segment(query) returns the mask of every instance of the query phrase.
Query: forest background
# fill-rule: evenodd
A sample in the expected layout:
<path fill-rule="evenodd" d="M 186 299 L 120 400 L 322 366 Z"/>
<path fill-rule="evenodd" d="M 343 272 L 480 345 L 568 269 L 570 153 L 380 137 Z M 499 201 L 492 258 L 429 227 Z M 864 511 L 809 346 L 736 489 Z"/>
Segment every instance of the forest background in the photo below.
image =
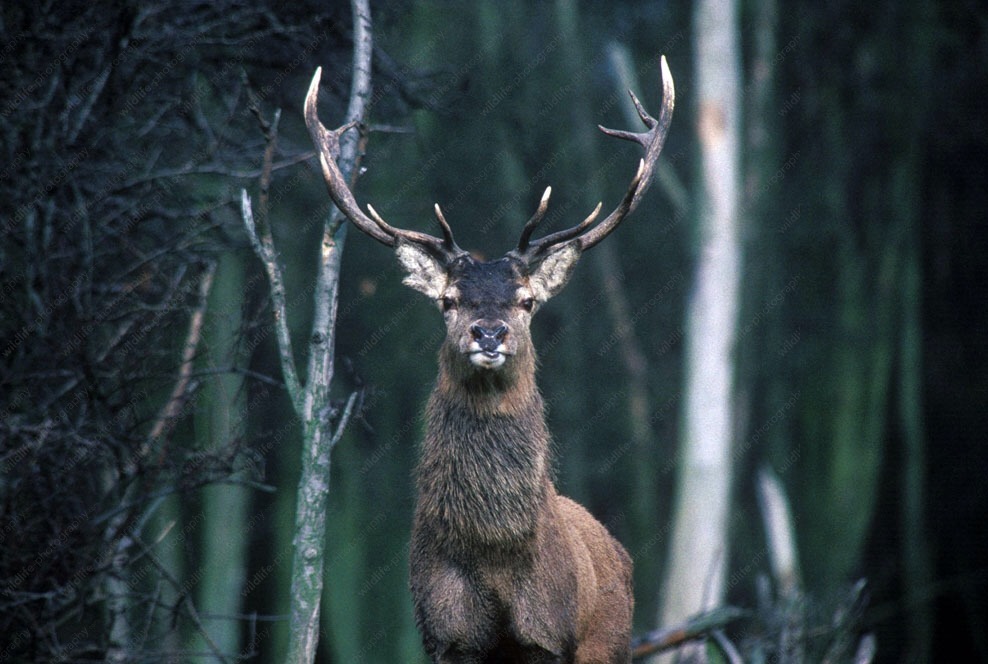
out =
<path fill-rule="evenodd" d="M 320 113 L 328 126 L 342 122 L 350 81 L 352 26 L 348 3 L 223 3 L 4 3 L 0 18 L 0 661 L 282 660 L 302 431 L 282 382 L 267 279 L 242 227 L 240 189 L 262 201 L 285 274 L 289 325 L 302 358 L 310 330 L 314 264 L 329 203 L 300 109 L 313 69 L 324 66 Z M 959 661 L 988 661 L 988 513 L 984 302 L 988 149 L 988 10 L 975 2 L 782 3 L 724 3 L 738 18 L 736 62 L 742 114 L 739 239 L 743 257 L 733 365 L 731 483 L 725 601 L 750 613 L 727 633 L 750 655 L 798 618 L 809 659 L 836 633 L 875 635 L 877 661 L 930 661 L 950 647 Z M 658 178 L 639 210 L 581 266 L 567 290 L 537 315 L 533 327 L 561 491 L 587 506 L 623 542 L 635 561 L 636 632 L 656 628 L 670 559 L 689 360 L 687 313 L 702 245 L 696 202 L 699 188 L 694 6 L 687 2 L 372 2 L 375 44 L 370 126 L 356 194 L 398 227 L 430 230 L 433 203 L 440 202 L 460 244 L 492 257 L 509 249 L 549 183 L 554 191 L 548 229 L 575 224 L 599 201 L 618 202 L 638 153 L 596 132 L 595 124 L 628 129 L 626 84 L 653 110 L 660 102 L 658 55 L 665 54 L 676 79 L 677 107 Z M 443 325 L 432 306 L 404 287 L 391 252 L 352 232 L 343 255 L 336 340 L 336 413 L 355 392 L 354 414 L 333 453 L 319 662 L 422 662 L 407 586 L 407 546 L 413 502 L 412 472 Z M 783 487 L 798 555 L 794 581 L 777 578 L 758 491 L 767 472 Z"/>

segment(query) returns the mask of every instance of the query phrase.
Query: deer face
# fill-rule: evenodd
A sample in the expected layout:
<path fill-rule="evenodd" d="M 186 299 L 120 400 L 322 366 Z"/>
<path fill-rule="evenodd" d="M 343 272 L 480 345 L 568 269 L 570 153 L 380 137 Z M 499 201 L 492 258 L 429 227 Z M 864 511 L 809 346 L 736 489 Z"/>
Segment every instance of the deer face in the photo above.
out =
<path fill-rule="evenodd" d="M 531 313 L 534 309 L 534 300 L 516 263 L 507 259 L 490 262 L 479 262 L 468 256 L 464 256 L 453 263 L 447 271 L 447 285 L 437 302 L 443 313 L 447 328 L 447 342 L 475 367 L 485 370 L 496 370 L 502 368 L 508 358 L 518 354 L 519 344 L 529 343 L 528 330 Z"/>
<path fill-rule="evenodd" d="M 576 244 L 561 245 L 534 266 L 511 254 L 495 261 L 481 262 L 464 252 L 449 262 L 414 243 L 400 242 L 397 251 L 398 258 L 408 273 L 404 283 L 432 298 L 443 313 L 447 329 L 446 350 L 452 352 L 453 360 L 479 371 L 497 371 L 515 362 L 533 357 L 529 325 L 535 310 L 565 285 L 580 255 Z"/>

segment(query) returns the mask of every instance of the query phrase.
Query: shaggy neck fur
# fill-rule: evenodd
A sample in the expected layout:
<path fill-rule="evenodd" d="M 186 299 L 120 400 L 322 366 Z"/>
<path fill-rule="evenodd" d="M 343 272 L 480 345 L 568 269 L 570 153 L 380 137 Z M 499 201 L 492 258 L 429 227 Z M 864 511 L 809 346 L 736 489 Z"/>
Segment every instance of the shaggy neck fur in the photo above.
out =
<path fill-rule="evenodd" d="M 553 492 L 549 471 L 549 436 L 544 422 L 543 401 L 534 384 L 534 357 L 515 357 L 503 371 L 484 371 L 470 367 L 462 356 L 444 347 L 441 353 L 439 378 L 427 408 L 427 429 L 418 471 L 419 513 L 421 523 L 428 523 L 438 531 L 433 534 L 447 545 L 451 553 L 484 550 L 492 553 L 512 551 L 525 546 L 535 534 L 546 501 Z"/>

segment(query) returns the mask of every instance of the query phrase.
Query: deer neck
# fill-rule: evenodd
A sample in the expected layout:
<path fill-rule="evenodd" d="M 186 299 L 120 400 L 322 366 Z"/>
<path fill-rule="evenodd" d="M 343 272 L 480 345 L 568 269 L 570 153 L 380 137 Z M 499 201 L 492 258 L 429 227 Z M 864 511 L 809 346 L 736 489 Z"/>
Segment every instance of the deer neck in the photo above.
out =
<path fill-rule="evenodd" d="M 545 425 L 542 399 L 535 386 L 533 370 L 510 378 L 498 371 L 461 375 L 450 372 L 441 359 L 440 376 L 427 408 L 427 429 L 417 476 L 419 495 L 418 512 L 419 522 L 437 530 L 434 535 L 454 547 L 465 547 L 475 551 L 478 546 L 493 551 L 527 545 L 537 530 L 546 501 L 553 491 L 549 468 L 549 436 Z"/>

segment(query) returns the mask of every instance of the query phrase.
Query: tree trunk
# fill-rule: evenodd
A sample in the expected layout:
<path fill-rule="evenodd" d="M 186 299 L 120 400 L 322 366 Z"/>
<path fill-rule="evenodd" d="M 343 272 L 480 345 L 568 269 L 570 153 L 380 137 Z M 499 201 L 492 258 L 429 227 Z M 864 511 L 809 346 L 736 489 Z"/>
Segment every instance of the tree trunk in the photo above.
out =
<path fill-rule="evenodd" d="M 281 364 L 286 386 L 303 429 L 301 475 L 296 500 L 295 529 L 289 613 L 289 641 L 286 661 L 292 664 L 311 664 L 315 659 L 320 633 L 320 609 L 323 591 L 327 508 L 329 491 L 331 453 L 348 420 L 356 395 L 352 395 L 342 413 L 335 412 L 329 393 L 334 371 L 335 324 L 337 309 L 340 264 L 347 227 L 339 210 L 334 208 L 324 223 L 313 297 L 314 314 L 308 349 L 308 361 L 304 387 L 297 372 L 288 328 L 284 282 L 266 216 L 262 213 L 260 226 L 255 221 L 250 201 L 245 190 L 242 197 L 243 222 L 254 249 L 264 265 L 270 282 Z M 366 0 L 352 0 L 354 50 L 350 100 L 345 121 L 363 123 L 369 106 L 372 42 L 370 9 Z M 349 131 L 340 141 L 339 167 L 345 178 L 356 168 L 358 155 L 358 137 Z M 262 199 L 267 197 L 262 187 Z"/>
<path fill-rule="evenodd" d="M 205 379 L 196 424 L 196 435 L 200 449 L 219 452 L 234 444 L 243 434 L 243 425 L 246 414 L 243 376 L 231 372 L 242 357 L 241 336 L 245 266 L 243 256 L 228 252 L 219 257 L 207 312 L 203 343 L 207 369 L 217 373 Z M 247 574 L 247 534 L 245 525 L 250 501 L 250 488 L 234 484 L 216 484 L 202 489 L 201 564 L 201 579 L 196 588 L 197 607 L 202 614 L 217 617 L 204 623 L 219 652 L 232 655 L 240 650 L 241 621 L 236 616 L 241 613 L 242 587 Z M 190 648 L 192 652 L 207 651 L 202 634 L 194 632 Z"/>
<path fill-rule="evenodd" d="M 303 427 L 302 470 L 297 499 L 290 615 L 290 637 L 287 661 L 294 664 L 310 664 L 314 661 L 320 632 L 319 612 L 323 586 L 327 503 L 329 491 L 331 450 L 336 438 L 331 430 L 331 407 L 329 390 L 334 370 L 333 357 L 340 263 L 346 231 L 341 215 L 335 207 L 324 227 L 314 298 L 315 310 L 305 388 L 299 413 Z M 352 5 L 354 28 L 354 67 L 347 121 L 364 119 L 370 95 L 370 83 L 372 43 L 370 10 L 366 0 L 353 0 Z M 357 161 L 357 138 L 352 132 L 341 140 L 340 169 L 348 178 Z M 339 426 L 345 423 L 345 414 Z"/>
<path fill-rule="evenodd" d="M 933 616 L 925 594 L 932 583 L 931 559 L 926 520 L 927 438 L 923 410 L 922 295 L 922 246 L 920 209 L 921 151 L 915 144 L 907 153 L 907 158 L 899 161 L 895 177 L 895 200 L 899 202 L 905 241 L 902 291 L 902 318 L 900 345 L 899 411 L 903 441 L 901 523 L 903 542 L 903 569 L 908 631 L 906 654 L 912 663 L 930 660 L 933 637 Z M 912 93 L 922 99 L 933 70 L 931 42 L 926 32 L 934 20 L 932 3 L 926 1 L 912 4 L 908 13 L 911 62 L 910 80 L 913 84 Z M 931 107 L 928 102 L 913 110 L 911 133 L 920 134 L 927 125 Z"/>
<path fill-rule="evenodd" d="M 731 0 L 700 0 L 695 11 L 695 65 L 698 93 L 697 130 L 700 148 L 700 193 L 697 207 L 701 241 L 694 290 L 688 305 L 685 408 L 671 550 L 659 617 L 660 624 L 673 624 L 696 612 L 716 606 L 724 596 L 727 555 L 728 513 L 731 478 L 731 448 L 734 420 L 732 396 L 740 256 L 738 234 L 740 99 L 740 57 L 736 3 Z"/>

